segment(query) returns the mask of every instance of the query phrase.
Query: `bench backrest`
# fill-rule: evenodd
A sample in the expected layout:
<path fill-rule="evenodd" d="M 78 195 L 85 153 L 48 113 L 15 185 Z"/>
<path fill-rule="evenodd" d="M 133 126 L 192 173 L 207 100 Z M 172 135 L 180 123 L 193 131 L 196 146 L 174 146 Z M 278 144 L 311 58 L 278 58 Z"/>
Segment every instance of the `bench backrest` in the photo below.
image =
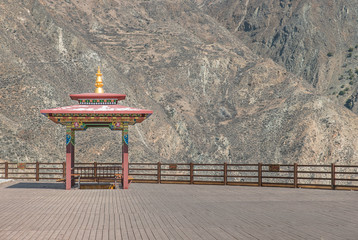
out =
<path fill-rule="evenodd" d="M 122 173 L 122 168 L 119 166 L 99 166 L 95 167 L 75 167 L 74 169 L 74 173 L 76 174 L 80 174 L 81 176 L 81 178 L 99 178 L 97 179 L 106 178 L 104 179 L 113 178 L 114 180 L 116 174 Z"/>

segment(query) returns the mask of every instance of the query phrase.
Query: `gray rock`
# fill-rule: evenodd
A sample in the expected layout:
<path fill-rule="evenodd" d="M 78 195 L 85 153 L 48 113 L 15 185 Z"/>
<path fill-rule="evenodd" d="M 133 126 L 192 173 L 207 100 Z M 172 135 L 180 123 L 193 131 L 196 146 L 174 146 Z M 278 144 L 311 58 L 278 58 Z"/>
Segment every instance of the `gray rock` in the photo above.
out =
<path fill-rule="evenodd" d="M 357 163 L 357 143 L 354 137 L 358 132 L 358 120 L 352 112 L 324 96 L 317 94 L 313 88 L 271 60 L 259 57 L 230 32 L 191 1 L 182 0 L 154 1 L 103 1 L 100 6 L 97 1 L 72 1 L 70 9 L 67 3 L 59 1 L 34 1 L 4 2 L 0 4 L 0 12 L 5 12 L 0 27 L 0 76 L 1 82 L 0 109 L 0 157 L 1 161 L 56 162 L 65 160 L 65 129 L 40 115 L 40 109 L 76 104 L 67 96 L 72 93 L 94 92 L 96 66 L 101 65 L 106 92 L 123 93 L 128 96 L 123 105 L 154 110 L 154 114 L 142 123 L 130 128 L 130 162 L 155 162 L 212 162 L 321 163 L 332 162 Z M 89 129 L 76 135 L 76 159 L 83 162 L 111 162 L 120 161 L 121 151 L 121 134 L 105 129 Z M 249 29 L 257 29 L 259 25 L 250 23 Z"/>

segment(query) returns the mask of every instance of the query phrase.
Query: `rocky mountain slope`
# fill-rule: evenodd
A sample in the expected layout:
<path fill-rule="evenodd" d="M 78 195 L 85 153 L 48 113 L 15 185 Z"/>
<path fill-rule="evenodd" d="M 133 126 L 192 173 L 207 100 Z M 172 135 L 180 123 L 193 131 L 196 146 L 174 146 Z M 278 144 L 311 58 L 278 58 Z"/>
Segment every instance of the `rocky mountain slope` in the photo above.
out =
<path fill-rule="evenodd" d="M 323 163 L 334 162 L 357 163 L 357 144 L 354 137 L 358 132 L 358 117 L 346 108 L 337 104 L 329 98 L 318 94 L 312 86 L 269 59 L 259 57 L 230 31 L 215 19 L 204 12 L 197 2 L 186 0 L 135 1 L 131 0 L 105 1 L 52 1 L 48 0 L 10 1 L 0 2 L 0 78 L 1 82 L 0 107 L 0 157 L 2 161 L 63 161 L 65 157 L 65 129 L 40 115 L 39 110 L 73 104 L 68 95 L 72 93 L 93 92 L 97 65 L 102 67 L 105 92 L 126 93 L 128 98 L 120 104 L 141 108 L 151 109 L 155 112 L 150 118 L 142 123 L 130 128 L 130 161 L 234 162 L 301 163 Z M 106 129 L 89 129 L 76 135 L 76 153 L 78 161 L 118 161 L 120 157 L 120 134 Z"/>
<path fill-rule="evenodd" d="M 254 0 L 195 0 L 199 7 L 217 20 L 255 52 L 264 57 L 269 57 L 296 75 L 305 79 L 321 93 L 328 96 L 342 106 L 351 98 L 353 104 L 357 102 L 358 75 L 354 73 L 358 66 L 358 32 L 357 23 L 358 13 L 358 0 L 301 0 L 297 1 L 287 0 L 270 0 L 266 1 Z M 356 114 L 358 108 L 351 106 Z"/>

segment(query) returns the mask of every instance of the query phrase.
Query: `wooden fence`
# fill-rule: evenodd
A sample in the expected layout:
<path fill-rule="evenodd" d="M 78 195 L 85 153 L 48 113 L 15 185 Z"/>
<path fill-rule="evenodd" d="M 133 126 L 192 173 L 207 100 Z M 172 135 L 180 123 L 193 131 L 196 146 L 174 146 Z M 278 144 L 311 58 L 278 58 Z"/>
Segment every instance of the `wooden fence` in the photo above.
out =
<path fill-rule="evenodd" d="M 133 176 L 135 182 L 158 183 L 208 184 L 233 185 L 260 186 L 276 186 L 281 187 L 304 188 L 341 189 L 350 190 L 358 190 L 358 165 L 301 165 L 295 164 L 291 165 L 283 164 L 229 164 L 225 163 L 221 164 L 167 163 L 129 163 L 129 175 Z M 66 163 L 11 163 L 5 162 L 0 164 L 0 179 L 32 179 L 37 181 L 44 180 L 53 180 L 65 177 Z M 114 177 L 114 173 L 121 173 L 121 164 L 111 163 L 95 163 L 76 163 L 74 169 L 75 173 L 81 174 L 81 178 L 86 178 L 95 180 L 108 179 Z"/>

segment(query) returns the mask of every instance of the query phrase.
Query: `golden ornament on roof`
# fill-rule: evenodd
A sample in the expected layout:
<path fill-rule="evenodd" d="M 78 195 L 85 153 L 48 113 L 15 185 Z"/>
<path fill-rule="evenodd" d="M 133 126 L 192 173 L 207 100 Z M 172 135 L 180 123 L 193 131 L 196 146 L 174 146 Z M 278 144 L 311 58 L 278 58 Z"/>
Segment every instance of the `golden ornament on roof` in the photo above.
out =
<path fill-rule="evenodd" d="M 96 86 L 95 93 L 104 93 L 104 91 L 102 87 L 103 87 L 102 74 L 100 71 L 100 67 L 98 65 L 98 72 L 96 74 L 97 77 L 95 85 Z"/>

